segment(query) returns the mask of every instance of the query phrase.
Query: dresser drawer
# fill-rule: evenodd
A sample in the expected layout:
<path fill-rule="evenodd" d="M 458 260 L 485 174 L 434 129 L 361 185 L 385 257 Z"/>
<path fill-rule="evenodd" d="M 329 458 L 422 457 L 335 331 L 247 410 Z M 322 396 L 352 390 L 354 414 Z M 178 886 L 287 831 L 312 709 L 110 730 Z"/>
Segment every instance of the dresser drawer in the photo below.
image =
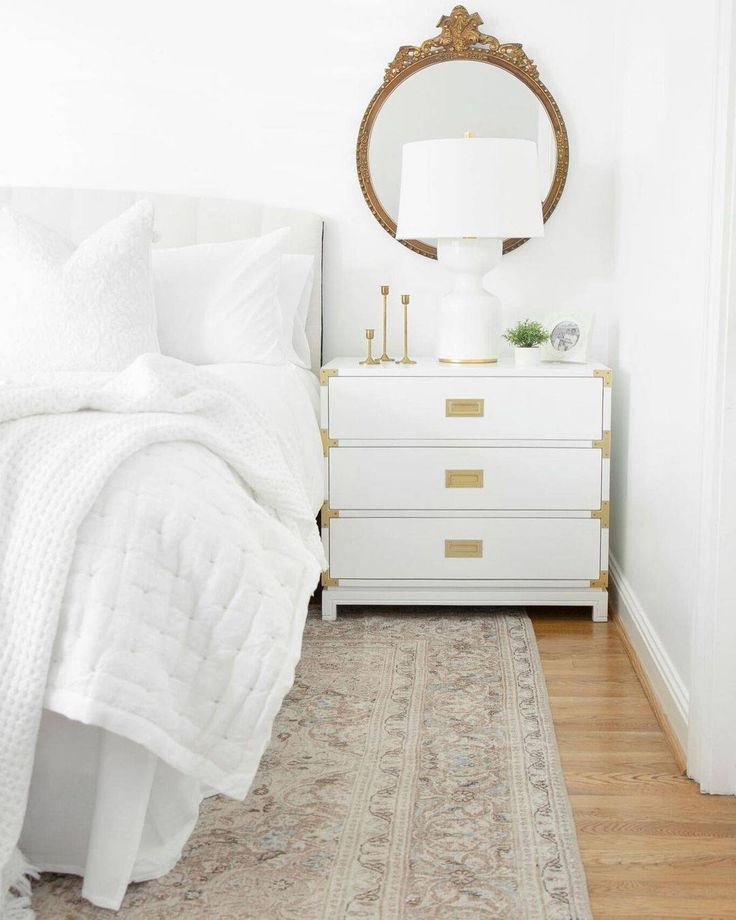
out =
<path fill-rule="evenodd" d="M 600 449 L 580 448 L 431 447 L 425 448 L 395 447 L 333 448 L 329 453 L 329 491 L 331 508 L 358 510 L 412 510 L 597 510 L 601 504 L 602 462 Z"/>
<path fill-rule="evenodd" d="M 380 378 L 381 368 L 376 368 L 376 378 L 334 376 L 329 382 L 328 436 L 335 439 L 428 439 L 599 440 L 602 435 L 603 384 L 599 377 L 517 377 L 449 378 Z"/>
<path fill-rule="evenodd" d="M 330 577 L 338 579 L 424 579 L 591 580 L 600 576 L 601 529 L 599 520 L 580 518 L 443 518 L 355 518 L 339 517 L 332 520 L 329 527 Z"/>

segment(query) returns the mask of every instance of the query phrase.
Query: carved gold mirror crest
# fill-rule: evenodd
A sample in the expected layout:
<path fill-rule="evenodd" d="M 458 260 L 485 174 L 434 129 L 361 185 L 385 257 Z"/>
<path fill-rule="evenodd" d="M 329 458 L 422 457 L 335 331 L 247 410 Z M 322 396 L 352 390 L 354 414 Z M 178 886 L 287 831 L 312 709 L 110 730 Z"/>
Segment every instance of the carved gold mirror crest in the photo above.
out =
<path fill-rule="evenodd" d="M 407 141 L 461 135 L 467 129 L 486 136 L 528 137 L 538 143 L 543 188 L 539 190 L 546 222 L 558 204 L 565 185 L 569 162 L 569 145 L 564 121 L 556 101 L 540 79 L 537 67 L 518 43 L 502 43 L 495 37 L 481 32 L 482 18 L 459 5 L 437 22 L 441 33 L 415 46 L 402 46 L 385 70 L 384 80 L 367 107 L 360 126 L 357 147 L 357 167 L 361 190 L 373 214 L 386 231 L 395 237 L 401 145 Z M 436 247 L 426 240 L 399 240 L 403 245 L 425 256 L 436 259 Z M 523 244 L 526 239 L 507 239 L 502 250 L 508 252 Z M 428 70 L 439 64 L 453 64 L 449 68 Z M 479 69 L 476 64 L 492 65 L 493 70 Z"/>

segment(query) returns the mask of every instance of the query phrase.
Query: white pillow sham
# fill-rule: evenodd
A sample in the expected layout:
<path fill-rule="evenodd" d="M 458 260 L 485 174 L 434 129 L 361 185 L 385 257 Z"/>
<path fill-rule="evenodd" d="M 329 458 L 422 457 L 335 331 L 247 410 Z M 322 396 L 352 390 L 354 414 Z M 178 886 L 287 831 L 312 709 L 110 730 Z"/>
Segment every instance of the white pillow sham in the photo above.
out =
<path fill-rule="evenodd" d="M 0 373 L 18 374 L 49 370 L 78 371 L 120 371 L 142 353 L 159 352 L 150 260 L 153 218 L 153 205 L 144 199 L 90 235 L 76 250 L 54 231 L 9 208 L 0 208 Z"/>
<path fill-rule="evenodd" d="M 311 295 L 315 261 L 314 256 L 286 254 L 282 257 L 280 274 L 279 297 L 282 314 L 282 349 L 286 360 L 310 370 L 311 364 L 310 351 L 306 333 L 306 324 Z"/>
<path fill-rule="evenodd" d="M 222 243 L 211 243 L 153 251 L 153 268 L 159 339 L 163 353 L 193 364 L 209 364 L 247 362 L 267 364 L 283 363 L 285 359 L 281 345 L 282 315 L 278 298 L 281 257 L 290 232 L 287 227 L 258 238 Z"/>

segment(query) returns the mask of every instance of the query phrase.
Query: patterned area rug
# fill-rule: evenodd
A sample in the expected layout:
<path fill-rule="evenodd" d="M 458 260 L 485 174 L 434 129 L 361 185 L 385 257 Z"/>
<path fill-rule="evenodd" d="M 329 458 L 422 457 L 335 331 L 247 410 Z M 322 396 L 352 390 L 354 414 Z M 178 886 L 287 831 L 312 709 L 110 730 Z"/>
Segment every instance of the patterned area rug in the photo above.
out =
<path fill-rule="evenodd" d="M 333 624 L 309 617 L 297 679 L 276 721 L 272 740 L 251 792 L 243 804 L 217 796 L 203 803 L 201 818 L 178 866 L 163 879 L 131 886 L 118 916 L 127 920 L 180 920 L 185 917 L 218 920 L 341 920 L 346 917 L 415 920 L 584 920 L 591 917 L 586 885 L 558 757 L 544 681 L 530 620 L 524 614 L 428 614 L 346 615 Z M 81 900 L 79 879 L 46 874 L 33 895 L 38 917 L 71 920 L 112 917 Z"/>

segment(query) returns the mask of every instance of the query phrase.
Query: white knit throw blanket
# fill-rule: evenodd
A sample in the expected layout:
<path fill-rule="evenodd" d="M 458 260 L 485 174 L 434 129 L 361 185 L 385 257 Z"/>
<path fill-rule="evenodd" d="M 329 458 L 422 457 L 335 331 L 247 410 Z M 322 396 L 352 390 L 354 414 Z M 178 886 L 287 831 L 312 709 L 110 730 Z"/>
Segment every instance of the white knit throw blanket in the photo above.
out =
<path fill-rule="evenodd" d="M 291 473 L 266 419 L 225 381 L 189 365 L 154 354 L 140 358 L 121 374 L 59 374 L 22 383 L 0 381 L 0 917 L 30 916 L 28 876 L 33 873 L 16 848 L 24 816 L 50 656 L 75 543 L 76 532 L 110 475 L 127 457 L 150 444 L 168 441 L 188 441 L 202 444 L 224 459 L 245 480 L 258 502 L 284 525 L 285 537 L 293 542 L 293 553 L 307 555 L 317 577 L 324 560 L 312 512 L 302 486 Z"/>

